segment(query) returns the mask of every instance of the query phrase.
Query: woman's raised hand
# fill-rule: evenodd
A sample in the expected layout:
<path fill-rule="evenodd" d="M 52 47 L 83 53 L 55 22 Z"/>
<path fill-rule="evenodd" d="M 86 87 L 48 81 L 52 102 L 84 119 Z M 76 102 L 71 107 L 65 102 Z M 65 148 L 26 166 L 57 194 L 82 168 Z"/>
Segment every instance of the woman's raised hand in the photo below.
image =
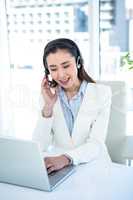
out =
<path fill-rule="evenodd" d="M 57 99 L 57 87 L 51 88 L 48 83 L 48 79 L 47 81 L 46 77 L 44 77 L 41 84 L 41 91 L 44 101 L 44 106 L 42 111 L 45 118 L 46 117 L 50 117 L 52 114 L 54 105 Z"/>

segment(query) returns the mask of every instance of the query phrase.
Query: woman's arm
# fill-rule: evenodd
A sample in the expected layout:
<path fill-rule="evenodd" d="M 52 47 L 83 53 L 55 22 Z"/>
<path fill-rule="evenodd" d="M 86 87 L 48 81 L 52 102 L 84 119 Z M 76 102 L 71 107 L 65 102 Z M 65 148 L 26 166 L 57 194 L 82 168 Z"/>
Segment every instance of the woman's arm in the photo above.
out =
<path fill-rule="evenodd" d="M 42 151 L 47 151 L 48 147 L 51 143 L 52 139 L 52 130 L 53 116 L 48 118 L 43 117 L 40 113 L 40 115 L 39 118 L 37 122 L 37 124 L 33 132 L 32 136 L 32 140 L 37 141 L 39 144 Z"/>
<path fill-rule="evenodd" d="M 39 118 L 37 122 L 36 128 L 34 130 L 32 139 L 38 142 L 39 142 L 40 146 L 42 151 L 46 151 L 48 147 L 51 143 L 52 139 L 52 132 L 53 116 L 53 112 L 54 106 L 56 102 L 57 98 L 57 88 L 53 88 L 52 92 L 51 89 L 48 83 L 48 80 L 44 77 L 41 84 L 41 95 L 42 93 L 40 100 L 40 104 L 41 110 L 39 110 Z"/>
<path fill-rule="evenodd" d="M 49 145 L 51 144 L 53 135 L 52 131 L 53 117 L 54 119 L 53 114 L 52 112 L 52 115 L 45 116 L 43 112 L 44 104 L 44 100 L 41 94 L 39 101 L 40 107 L 39 105 L 38 114 L 38 119 L 34 130 L 32 134 L 32 140 L 33 140 L 39 143 L 42 153 L 44 150 L 44 152 L 47 151 Z"/>

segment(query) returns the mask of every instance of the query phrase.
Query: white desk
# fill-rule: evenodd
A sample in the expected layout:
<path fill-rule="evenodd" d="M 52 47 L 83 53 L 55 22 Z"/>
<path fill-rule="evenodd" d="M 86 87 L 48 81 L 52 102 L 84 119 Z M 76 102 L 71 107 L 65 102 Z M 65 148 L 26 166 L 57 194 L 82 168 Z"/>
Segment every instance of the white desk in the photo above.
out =
<path fill-rule="evenodd" d="M 76 172 L 55 189 L 53 192 L 45 192 L 37 190 L 6 184 L 0 183 L 0 200 L 30 200 L 28 199 L 35 200 L 119 200 L 117 199 L 124 200 L 133 200 L 133 168 L 125 166 L 112 163 L 109 166 L 99 161 L 95 161 L 90 164 L 83 165 L 78 167 Z"/>

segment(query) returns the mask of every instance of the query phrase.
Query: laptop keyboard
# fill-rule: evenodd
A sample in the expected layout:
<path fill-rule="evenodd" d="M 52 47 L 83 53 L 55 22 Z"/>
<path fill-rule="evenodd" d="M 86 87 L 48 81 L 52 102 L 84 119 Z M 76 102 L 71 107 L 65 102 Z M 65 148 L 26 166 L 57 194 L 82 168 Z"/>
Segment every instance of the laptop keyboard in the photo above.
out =
<path fill-rule="evenodd" d="M 70 173 L 73 169 L 74 168 L 76 167 L 72 165 L 71 165 L 69 166 L 68 166 L 60 170 L 56 171 L 53 172 L 48 175 L 50 184 L 52 187 L 54 186 L 66 176 L 67 176 L 68 173 L 69 175 L 69 171 Z"/>

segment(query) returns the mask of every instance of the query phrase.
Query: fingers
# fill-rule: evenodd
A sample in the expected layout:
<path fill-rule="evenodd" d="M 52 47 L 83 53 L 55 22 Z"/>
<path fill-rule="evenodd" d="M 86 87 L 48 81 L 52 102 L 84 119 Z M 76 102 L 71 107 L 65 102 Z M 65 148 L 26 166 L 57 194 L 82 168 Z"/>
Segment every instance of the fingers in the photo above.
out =
<path fill-rule="evenodd" d="M 63 155 L 59 156 L 53 157 L 47 157 L 44 159 L 45 163 L 48 173 L 50 173 L 54 171 L 56 171 L 63 168 L 63 167 L 67 166 L 69 161 L 68 162 L 68 158 L 67 158 Z"/>
<path fill-rule="evenodd" d="M 42 80 L 41 84 L 41 88 L 43 88 L 47 86 L 48 84 L 48 82 L 45 76 Z"/>
<path fill-rule="evenodd" d="M 52 167 L 48 168 L 47 169 L 48 174 L 52 173 L 53 172 L 57 171 L 53 165 Z"/>
<path fill-rule="evenodd" d="M 50 158 L 48 157 L 47 156 L 44 160 L 46 167 L 47 168 L 49 168 L 53 166 L 54 165 Z"/>
<path fill-rule="evenodd" d="M 53 164 L 51 163 L 46 163 L 48 164 L 44 163 L 46 164 L 46 168 L 49 168 L 53 166 Z"/>
<path fill-rule="evenodd" d="M 45 158 L 44 160 L 47 170 L 48 174 L 49 174 L 54 171 L 56 171 L 56 168 L 52 162 L 49 158 Z"/>

